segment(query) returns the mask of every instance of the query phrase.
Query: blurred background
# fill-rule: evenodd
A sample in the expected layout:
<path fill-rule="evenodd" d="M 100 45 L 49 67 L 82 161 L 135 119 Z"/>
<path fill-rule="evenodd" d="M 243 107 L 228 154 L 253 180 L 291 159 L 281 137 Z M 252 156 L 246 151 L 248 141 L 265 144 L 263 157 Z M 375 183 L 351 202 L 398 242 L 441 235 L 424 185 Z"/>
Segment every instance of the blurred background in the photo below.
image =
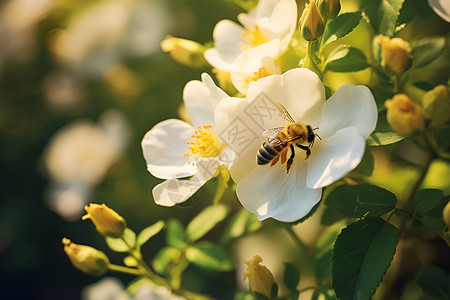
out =
<path fill-rule="evenodd" d="M 199 80 L 202 72 L 212 73 L 209 68 L 194 70 L 177 63 L 160 50 L 160 41 L 167 35 L 191 39 L 203 44 L 211 40 L 213 28 L 218 21 L 225 18 L 235 20 L 241 9 L 230 1 L 218 0 L 3 0 L 0 4 L 0 263 L 2 299 L 80 299 L 81 288 L 98 280 L 73 268 L 63 250 L 61 239 L 68 236 L 74 243 L 89 245 L 106 252 L 113 262 L 120 263 L 123 256 L 107 250 L 104 240 L 95 230 L 91 222 L 80 220 L 86 202 L 105 203 L 124 217 L 130 228 L 138 231 L 160 219 L 177 218 L 184 224 L 210 203 L 209 199 L 214 193 L 214 181 L 196 194 L 193 202 L 174 208 L 159 207 L 153 201 L 150 190 L 161 181 L 148 174 L 141 152 L 140 142 L 145 133 L 157 123 L 168 118 L 177 118 L 184 85 L 190 80 Z M 206 273 L 190 267 L 183 278 L 183 285 L 192 290 L 209 293 L 221 299 L 230 299 L 236 290 L 236 279 L 241 284 L 242 266 L 239 271 L 224 274 Z M 427 35 L 425 29 L 437 34 L 448 34 L 449 27 L 426 6 L 420 18 L 431 18 L 432 24 L 425 28 L 422 22 L 405 32 L 423 37 Z M 448 193 L 448 167 L 442 167 L 429 182 Z M 164 244 L 164 236 L 160 233 L 142 250 L 150 259 Z M 376 162 L 385 163 L 379 176 L 387 183 L 386 174 L 394 173 L 381 153 L 375 156 Z M 353 33 L 356 44 L 367 44 L 364 28 Z M 418 171 L 410 169 L 401 174 L 404 181 L 413 181 Z M 434 84 L 447 82 L 448 74 L 439 73 L 432 76 Z M 240 206 L 231 191 L 227 196 L 229 205 Z M 134 278 L 126 275 L 114 274 L 125 284 Z M 396 182 L 390 188 L 401 191 L 405 182 Z M 350 76 L 364 82 L 364 71 Z M 356 1 L 346 1 L 348 11 L 356 6 Z M 240 247 L 254 248 L 254 242 L 244 242 Z M 266 243 L 266 247 L 280 251 L 280 246 Z M 280 264 L 288 259 L 276 258 L 272 263 Z M 292 243 L 283 248 L 286 253 L 293 247 Z M 301 13 L 305 1 L 298 1 Z M 422 71 L 424 78 L 431 77 Z"/>

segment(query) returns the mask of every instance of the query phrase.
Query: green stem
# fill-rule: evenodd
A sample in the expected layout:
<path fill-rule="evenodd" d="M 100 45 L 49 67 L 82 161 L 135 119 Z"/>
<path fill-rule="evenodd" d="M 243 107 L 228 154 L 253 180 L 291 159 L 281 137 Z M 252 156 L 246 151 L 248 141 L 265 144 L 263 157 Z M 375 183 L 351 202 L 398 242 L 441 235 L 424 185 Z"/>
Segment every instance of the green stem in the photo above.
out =
<path fill-rule="evenodd" d="M 110 264 L 109 263 L 108 268 L 110 271 L 114 271 L 124 273 L 135 275 L 137 275 L 139 276 L 143 274 L 138 270 L 133 268 L 131 268 L 118 265 Z"/>
<path fill-rule="evenodd" d="M 308 255 L 308 256 L 312 257 L 312 255 L 309 248 L 307 246 L 298 236 L 293 230 L 292 227 L 289 227 L 285 228 L 287 233 L 288 233 L 293 240 L 300 249 L 302 251 Z"/>
<path fill-rule="evenodd" d="M 395 92 L 396 94 L 401 92 L 401 76 L 400 74 L 396 74 L 395 77 Z"/>
<path fill-rule="evenodd" d="M 308 43 L 307 51 L 304 63 L 304 67 L 305 67 L 315 72 L 319 77 L 322 81 L 322 73 L 317 66 L 314 60 L 314 54 L 312 50 L 312 43 L 314 42 L 309 42 L 308 40 L 307 44 Z"/>

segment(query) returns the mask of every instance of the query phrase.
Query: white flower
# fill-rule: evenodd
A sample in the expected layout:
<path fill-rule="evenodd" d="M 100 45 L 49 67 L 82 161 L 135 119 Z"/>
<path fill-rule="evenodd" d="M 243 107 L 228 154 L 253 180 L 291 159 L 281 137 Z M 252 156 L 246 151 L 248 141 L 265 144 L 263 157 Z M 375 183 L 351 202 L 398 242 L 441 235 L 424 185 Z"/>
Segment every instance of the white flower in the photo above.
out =
<path fill-rule="evenodd" d="M 242 13 L 238 15 L 238 20 L 246 29 L 229 20 L 222 20 L 217 23 L 213 31 L 214 47 L 205 51 L 205 59 L 214 67 L 221 70 L 229 72 L 236 68 L 236 59 L 243 51 L 274 40 L 279 40 L 277 55 L 282 54 L 288 47 L 297 24 L 297 6 L 295 0 L 260 0 L 256 8 L 248 14 Z"/>
<path fill-rule="evenodd" d="M 246 99 L 230 98 L 222 100 L 217 106 L 215 116 L 217 130 L 229 133 L 226 142 L 230 149 L 234 149 L 238 155 L 230 168 L 231 176 L 237 184 L 237 196 L 246 209 L 258 215 L 259 221 L 271 217 L 281 221 L 290 222 L 302 218 L 317 204 L 321 197 L 321 188 L 339 179 L 358 165 L 364 153 L 365 141 L 374 129 L 377 121 L 377 108 L 373 97 L 369 89 L 363 86 L 343 85 L 326 102 L 324 87 L 317 75 L 308 69 L 297 68 L 280 75 L 268 76 L 250 84 Z M 285 165 L 278 163 L 273 166 L 268 165 L 257 165 L 256 154 L 267 137 L 261 136 L 264 130 L 283 126 L 288 123 L 278 115 L 274 103 L 278 101 L 284 105 L 295 121 L 310 125 L 321 138 L 316 138 L 309 158 L 305 159 L 305 151 L 295 146 L 295 158 L 288 174 Z M 239 127 L 233 131 L 240 134 L 237 138 L 230 130 L 233 126 Z"/>
<path fill-rule="evenodd" d="M 428 2 L 431 7 L 435 12 L 438 15 L 444 20 L 447 22 L 450 22 L 450 1 L 446 0 L 428 0 Z"/>
<path fill-rule="evenodd" d="M 191 81 L 186 84 L 183 94 L 184 103 L 192 121 L 192 125 L 180 120 L 170 119 L 156 124 L 151 130 L 147 132 L 142 141 L 143 154 L 146 161 L 148 171 L 156 177 L 167 180 L 153 188 L 153 196 L 156 203 L 165 206 L 172 206 L 186 200 L 191 196 L 205 183 L 214 176 L 218 167 L 223 164 L 227 166 L 232 162 L 233 152 L 224 148 L 224 144 L 220 141 L 214 128 L 214 110 L 221 99 L 229 96 L 215 85 L 211 77 L 204 73 L 201 81 Z M 187 180 L 179 180 L 179 178 L 189 177 L 194 176 Z"/>

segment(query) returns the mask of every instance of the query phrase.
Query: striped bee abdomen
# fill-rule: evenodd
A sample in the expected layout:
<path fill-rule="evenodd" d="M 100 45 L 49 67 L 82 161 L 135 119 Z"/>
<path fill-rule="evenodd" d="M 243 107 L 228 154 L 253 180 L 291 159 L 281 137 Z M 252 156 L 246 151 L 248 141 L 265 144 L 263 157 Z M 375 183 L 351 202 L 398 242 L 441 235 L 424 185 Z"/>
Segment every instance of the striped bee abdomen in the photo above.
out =
<path fill-rule="evenodd" d="M 275 156 L 279 154 L 279 152 L 283 150 L 285 146 L 284 144 L 279 144 L 279 143 L 275 146 L 271 145 L 268 138 L 262 145 L 259 149 L 257 155 L 257 161 L 258 165 L 264 165 L 268 163 L 273 160 Z"/>

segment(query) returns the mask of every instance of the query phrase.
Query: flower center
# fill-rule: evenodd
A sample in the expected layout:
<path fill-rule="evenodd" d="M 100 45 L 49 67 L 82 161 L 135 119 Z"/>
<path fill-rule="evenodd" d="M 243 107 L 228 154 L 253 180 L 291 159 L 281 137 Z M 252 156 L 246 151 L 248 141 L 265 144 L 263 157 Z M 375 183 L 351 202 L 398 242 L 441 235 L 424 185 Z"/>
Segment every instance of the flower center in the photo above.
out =
<path fill-rule="evenodd" d="M 257 72 L 255 72 L 252 74 L 246 77 L 245 80 L 246 85 L 247 85 L 251 82 L 256 81 L 262 78 L 267 76 L 274 75 L 274 72 L 265 67 L 260 67 Z"/>
<path fill-rule="evenodd" d="M 255 25 L 253 29 L 246 27 L 246 31 L 241 34 L 242 38 L 249 44 L 241 43 L 240 45 L 243 50 L 246 50 L 257 46 L 265 43 L 269 42 L 269 40 L 260 30 L 258 26 L 259 25 Z"/>
<path fill-rule="evenodd" d="M 191 146 L 189 146 L 188 151 L 183 155 L 189 157 L 190 159 L 188 163 L 194 165 L 194 157 L 200 157 L 205 158 L 218 156 L 222 148 L 221 144 L 219 142 L 215 129 L 210 125 L 206 125 L 204 126 L 198 126 L 194 133 L 191 137 L 195 139 L 186 143 Z"/>

